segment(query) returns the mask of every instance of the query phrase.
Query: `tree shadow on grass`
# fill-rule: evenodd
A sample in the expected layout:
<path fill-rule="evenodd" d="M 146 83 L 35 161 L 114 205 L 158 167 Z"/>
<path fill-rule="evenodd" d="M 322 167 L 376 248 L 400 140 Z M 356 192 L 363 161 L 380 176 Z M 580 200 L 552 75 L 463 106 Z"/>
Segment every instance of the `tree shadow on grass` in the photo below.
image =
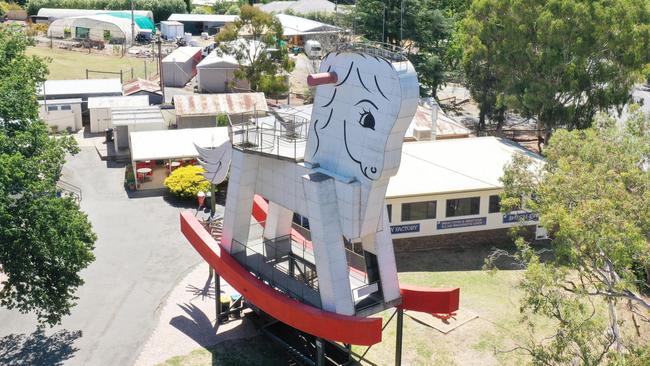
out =
<path fill-rule="evenodd" d="M 65 330 L 61 330 L 53 334 L 48 336 L 44 334 L 43 330 L 37 330 L 30 335 L 22 334 L 11 334 L 0 339 L 0 365 L 9 366 L 38 365 L 51 366 L 62 365 L 64 361 L 72 358 L 78 349 L 73 346 L 74 342 L 82 336 L 82 331 L 76 331 L 72 332 Z"/>

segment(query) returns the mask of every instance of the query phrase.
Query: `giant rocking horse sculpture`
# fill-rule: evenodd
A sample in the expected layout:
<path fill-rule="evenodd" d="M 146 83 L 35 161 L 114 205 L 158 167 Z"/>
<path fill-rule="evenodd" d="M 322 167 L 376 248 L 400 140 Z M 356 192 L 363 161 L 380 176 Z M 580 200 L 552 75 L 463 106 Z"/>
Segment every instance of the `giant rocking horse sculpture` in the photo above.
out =
<path fill-rule="evenodd" d="M 404 135 L 417 109 L 419 87 L 416 73 L 411 63 L 399 54 L 371 48 L 348 45 L 322 59 L 321 73 L 308 76 L 308 83 L 317 88 L 307 138 L 301 149 L 302 154 L 283 156 L 281 146 L 271 147 L 273 154 L 252 147 L 263 138 L 248 139 L 245 144 L 236 139 L 237 129 L 231 129 L 232 142 L 213 150 L 200 149 L 202 163 L 207 170 L 206 177 L 217 184 L 231 165 L 221 240 L 217 243 L 189 212 L 182 213 L 182 232 L 211 266 L 250 303 L 275 318 L 297 329 L 321 338 L 350 344 L 371 345 L 381 340 L 381 319 L 370 316 L 389 307 L 407 310 L 449 315 L 458 309 L 459 290 L 418 288 L 399 284 L 388 216 L 384 200 L 389 179 L 398 172 Z M 299 276 L 289 276 L 288 281 L 309 281 L 300 284 L 315 292 L 315 297 L 301 297 L 305 292 L 287 291 L 269 279 L 267 268 L 287 271 L 290 266 L 302 268 Z M 306 238 L 291 227 L 294 214 L 307 218 L 311 237 Z M 251 217 L 263 225 L 263 238 L 251 238 Z M 265 267 L 251 267 L 246 264 L 251 255 L 261 256 Z M 365 269 L 350 263 L 352 253 L 363 259 Z"/>

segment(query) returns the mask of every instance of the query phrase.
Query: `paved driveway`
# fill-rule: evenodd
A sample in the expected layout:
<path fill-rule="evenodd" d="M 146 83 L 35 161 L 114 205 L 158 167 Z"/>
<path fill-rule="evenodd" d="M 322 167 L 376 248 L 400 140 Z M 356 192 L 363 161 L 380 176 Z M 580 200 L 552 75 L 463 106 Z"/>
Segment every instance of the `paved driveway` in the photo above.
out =
<path fill-rule="evenodd" d="M 179 212 L 184 208 L 172 206 L 161 197 L 129 198 L 123 188 L 124 168 L 100 160 L 94 148 L 84 146 L 79 154 L 71 158 L 64 168 L 64 180 L 81 187 L 83 192 L 82 208 L 88 215 L 98 236 L 95 251 L 96 260 L 82 274 L 86 284 L 77 291 L 78 304 L 60 326 L 40 332 L 36 331 L 35 317 L 0 308 L 0 365 L 131 365 L 153 329 L 160 306 L 169 292 L 201 259 L 182 236 L 179 227 Z"/>

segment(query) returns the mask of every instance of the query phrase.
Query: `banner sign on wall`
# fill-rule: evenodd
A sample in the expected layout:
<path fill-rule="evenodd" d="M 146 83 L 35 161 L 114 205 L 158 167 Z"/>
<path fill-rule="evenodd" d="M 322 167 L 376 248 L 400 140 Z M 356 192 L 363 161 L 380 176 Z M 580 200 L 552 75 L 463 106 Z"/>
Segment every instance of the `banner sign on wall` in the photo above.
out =
<path fill-rule="evenodd" d="M 459 228 L 464 227 L 486 225 L 486 217 L 480 217 L 478 218 L 473 218 L 439 221 L 437 224 L 437 230 L 446 229 Z"/>
<path fill-rule="evenodd" d="M 538 221 L 539 217 L 540 216 L 536 213 L 530 212 L 524 212 L 520 213 L 511 213 L 503 215 L 503 223 L 511 223 L 523 221 Z"/>
<path fill-rule="evenodd" d="M 420 230 L 420 224 L 418 223 L 416 224 L 411 224 L 401 225 L 391 226 L 391 234 L 399 234 L 415 232 L 419 232 Z"/>

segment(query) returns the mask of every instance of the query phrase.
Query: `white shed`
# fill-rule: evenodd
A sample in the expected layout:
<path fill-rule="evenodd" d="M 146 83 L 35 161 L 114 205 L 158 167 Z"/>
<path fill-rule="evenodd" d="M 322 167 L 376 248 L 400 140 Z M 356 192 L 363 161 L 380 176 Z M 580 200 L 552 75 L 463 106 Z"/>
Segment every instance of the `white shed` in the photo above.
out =
<path fill-rule="evenodd" d="M 169 87 L 184 87 L 196 74 L 196 67 L 202 58 L 202 47 L 180 47 L 167 56 L 162 61 L 162 65 L 164 86 Z"/>
<path fill-rule="evenodd" d="M 184 36 L 184 25 L 177 21 L 160 21 L 160 28 L 162 36 L 165 39 L 172 40 L 179 36 L 182 37 Z"/>
<path fill-rule="evenodd" d="M 88 99 L 88 107 L 90 115 L 90 132 L 93 133 L 103 132 L 105 129 L 113 127 L 111 112 L 113 108 L 145 107 L 149 105 L 149 96 L 141 95 L 139 96 L 128 96 L 106 97 L 96 97 Z"/>
<path fill-rule="evenodd" d="M 163 130 L 167 129 L 167 124 L 158 105 L 149 107 L 141 107 L 121 108 L 113 109 L 111 114 L 115 132 L 114 141 L 116 150 L 124 149 L 129 147 L 129 132 L 142 131 Z"/>
<path fill-rule="evenodd" d="M 240 80 L 235 77 L 235 71 L 239 69 L 239 64 L 234 56 L 224 54 L 220 56 L 216 50 L 211 53 L 197 65 L 197 81 L 199 92 L 204 93 L 224 93 L 231 92 L 233 88 L 236 90 L 246 90 L 250 89 L 250 83 L 246 80 Z"/>
<path fill-rule="evenodd" d="M 82 98 L 74 98 L 72 99 L 44 100 L 39 101 L 39 117 L 46 122 L 53 132 L 62 131 L 76 131 L 82 128 L 82 114 L 81 110 L 82 102 Z"/>

